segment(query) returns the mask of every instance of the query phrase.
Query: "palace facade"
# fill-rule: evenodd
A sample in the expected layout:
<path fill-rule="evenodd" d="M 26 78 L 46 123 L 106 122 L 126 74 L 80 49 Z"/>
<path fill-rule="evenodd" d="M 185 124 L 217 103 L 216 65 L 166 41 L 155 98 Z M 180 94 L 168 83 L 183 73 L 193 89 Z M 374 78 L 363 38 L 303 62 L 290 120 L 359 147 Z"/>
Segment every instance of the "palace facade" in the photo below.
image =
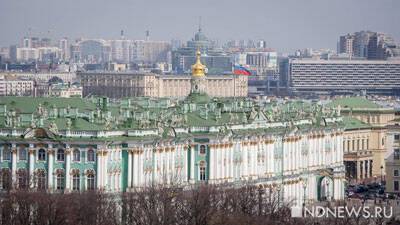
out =
<path fill-rule="evenodd" d="M 206 77 L 198 53 L 196 63 L 192 66 L 191 93 L 183 100 L 171 99 L 135 98 L 112 102 L 105 98 L 69 99 L 53 98 L 6 97 L 0 99 L 0 143 L 1 189 L 30 187 L 43 190 L 66 192 L 98 189 L 110 192 L 128 192 L 137 188 L 155 184 L 193 186 L 199 184 L 221 184 L 235 187 L 250 184 L 277 191 L 284 200 L 299 205 L 324 200 L 344 200 L 345 169 L 343 162 L 343 134 L 345 125 L 339 108 L 329 108 L 322 105 L 298 101 L 273 102 L 243 98 L 213 98 L 206 94 Z"/>

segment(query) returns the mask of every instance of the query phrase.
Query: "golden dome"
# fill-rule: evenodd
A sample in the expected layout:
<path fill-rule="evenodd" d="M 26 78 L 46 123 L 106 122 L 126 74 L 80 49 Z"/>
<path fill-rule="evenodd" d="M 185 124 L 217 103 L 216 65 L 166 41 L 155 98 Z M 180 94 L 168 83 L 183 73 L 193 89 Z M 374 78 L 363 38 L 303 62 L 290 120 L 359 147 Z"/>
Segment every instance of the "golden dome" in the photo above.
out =
<path fill-rule="evenodd" d="M 200 59 L 201 55 L 199 48 L 196 53 L 196 62 L 193 66 L 192 64 L 192 76 L 199 77 L 205 76 L 205 66 L 201 63 Z"/>

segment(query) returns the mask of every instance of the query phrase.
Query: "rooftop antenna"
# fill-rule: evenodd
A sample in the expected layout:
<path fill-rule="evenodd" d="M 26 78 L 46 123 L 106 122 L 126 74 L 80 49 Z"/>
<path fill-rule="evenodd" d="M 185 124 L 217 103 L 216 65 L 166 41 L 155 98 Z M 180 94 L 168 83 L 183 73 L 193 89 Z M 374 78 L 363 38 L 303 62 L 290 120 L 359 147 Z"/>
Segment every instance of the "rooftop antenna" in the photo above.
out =
<path fill-rule="evenodd" d="M 123 39 L 124 39 L 124 30 L 121 30 L 120 33 L 120 38 Z"/>
<path fill-rule="evenodd" d="M 146 41 L 149 41 L 150 31 L 148 30 L 147 29 L 145 33 L 146 35 Z"/>
<path fill-rule="evenodd" d="M 199 27 L 198 31 L 201 32 L 201 22 L 202 18 L 203 17 L 199 16 Z"/>

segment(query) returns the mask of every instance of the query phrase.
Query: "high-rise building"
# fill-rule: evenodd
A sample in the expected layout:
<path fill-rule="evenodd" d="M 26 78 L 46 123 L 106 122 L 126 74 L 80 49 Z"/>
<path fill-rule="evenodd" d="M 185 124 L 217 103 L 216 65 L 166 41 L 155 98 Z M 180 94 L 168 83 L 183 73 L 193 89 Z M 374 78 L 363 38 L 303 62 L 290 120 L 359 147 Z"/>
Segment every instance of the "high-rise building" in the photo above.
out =
<path fill-rule="evenodd" d="M 171 44 L 168 42 L 162 41 L 140 40 L 135 40 L 131 46 L 131 61 L 137 63 L 154 64 L 158 62 L 162 62 L 171 63 L 169 62 L 168 61 L 168 57 L 169 53 L 171 50 Z"/>
<path fill-rule="evenodd" d="M 353 48 L 354 36 L 349 34 L 340 37 L 339 46 L 339 48 L 338 53 L 340 54 L 344 53 L 351 57 L 352 55 L 353 57 Z"/>
<path fill-rule="evenodd" d="M 129 63 L 131 58 L 132 58 L 131 53 L 132 55 L 131 51 L 132 41 L 130 40 L 126 40 L 122 35 L 121 38 L 117 40 L 111 40 L 109 41 L 111 50 L 111 58 L 113 62 L 124 63 Z"/>
<path fill-rule="evenodd" d="M 61 54 L 60 59 L 64 61 L 69 61 L 70 57 L 70 47 L 69 43 L 68 38 L 63 38 L 59 40 L 59 44 L 58 45 L 59 49 L 61 49 Z"/>
<path fill-rule="evenodd" d="M 368 31 L 362 31 L 354 33 L 353 50 L 354 55 L 355 57 L 366 58 L 368 57 L 368 46 L 370 37 L 374 34 L 374 32 Z"/>
<path fill-rule="evenodd" d="M 400 58 L 400 46 L 391 37 L 386 34 L 376 32 L 366 31 L 360 31 L 353 34 L 348 34 L 340 37 L 338 45 L 338 54 L 345 54 L 349 57 L 364 58 L 371 60 L 383 60 L 395 58 Z"/>
<path fill-rule="evenodd" d="M 76 62 L 80 62 L 90 64 L 97 64 L 109 62 L 111 59 L 111 49 L 109 44 L 105 40 L 99 39 L 86 39 L 82 40 L 79 40 L 71 46 L 71 58 Z"/>

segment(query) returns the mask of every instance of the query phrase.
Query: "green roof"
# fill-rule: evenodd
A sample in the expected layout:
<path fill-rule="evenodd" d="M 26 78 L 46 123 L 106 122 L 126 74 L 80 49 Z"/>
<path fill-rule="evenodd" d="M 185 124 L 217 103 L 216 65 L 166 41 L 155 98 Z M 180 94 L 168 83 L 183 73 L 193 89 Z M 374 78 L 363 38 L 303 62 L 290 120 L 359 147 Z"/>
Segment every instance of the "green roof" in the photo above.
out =
<path fill-rule="evenodd" d="M 84 110 L 92 110 L 96 109 L 96 105 L 90 101 L 86 101 L 81 98 L 70 98 L 40 97 L 36 98 L 28 97 L 0 97 L 0 105 L 3 104 L 7 105 L 7 108 L 16 110 L 18 112 L 31 113 L 35 112 L 39 104 L 45 107 L 47 106 L 49 107 L 54 106 L 58 108 L 62 108 L 68 106 L 68 105 L 72 108 L 78 108 Z"/>
<path fill-rule="evenodd" d="M 369 128 L 372 126 L 359 120 L 348 116 L 344 116 L 343 118 L 343 122 L 346 130 L 360 129 Z"/>
<path fill-rule="evenodd" d="M 346 98 L 339 98 L 334 100 L 330 103 L 328 105 L 333 107 L 337 107 L 339 104 L 342 108 L 366 108 L 373 109 L 382 108 L 381 106 L 365 98 L 361 97 L 348 97 Z"/>

